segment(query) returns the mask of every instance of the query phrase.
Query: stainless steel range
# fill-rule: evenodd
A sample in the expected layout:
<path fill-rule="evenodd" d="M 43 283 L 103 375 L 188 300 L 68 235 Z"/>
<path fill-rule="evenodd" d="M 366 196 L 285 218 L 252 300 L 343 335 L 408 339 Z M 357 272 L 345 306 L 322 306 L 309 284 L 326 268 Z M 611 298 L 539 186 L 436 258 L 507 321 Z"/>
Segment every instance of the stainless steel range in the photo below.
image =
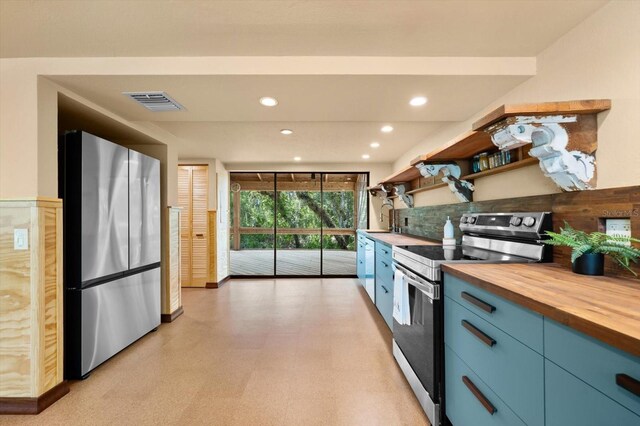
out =
<path fill-rule="evenodd" d="M 441 267 L 442 263 L 517 263 L 538 262 L 550 260 L 550 248 L 542 243 L 545 231 L 552 229 L 550 213 L 538 212 L 534 213 L 471 213 L 463 215 L 460 221 L 460 228 L 463 232 L 462 245 L 452 246 L 426 245 L 418 246 L 397 246 L 393 248 L 392 254 L 396 271 L 396 285 L 401 281 L 403 289 L 394 292 L 393 354 L 432 424 L 440 426 L 445 418 L 444 383 L 444 342 Z"/>

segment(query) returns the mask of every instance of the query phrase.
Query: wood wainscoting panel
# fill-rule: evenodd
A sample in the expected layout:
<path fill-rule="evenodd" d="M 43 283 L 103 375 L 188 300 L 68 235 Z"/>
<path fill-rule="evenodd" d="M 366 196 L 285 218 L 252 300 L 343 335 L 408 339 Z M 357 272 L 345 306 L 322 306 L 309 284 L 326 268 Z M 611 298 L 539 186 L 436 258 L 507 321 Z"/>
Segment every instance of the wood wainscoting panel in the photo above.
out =
<path fill-rule="evenodd" d="M 208 272 L 207 287 L 211 287 L 211 284 L 216 284 L 215 288 L 217 288 L 217 214 L 216 210 L 209 210 L 208 213 Z"/>
<path fill-rule="evenodd" d="M 0 397 L 6 402 L 8 398 L 37 398 L 63 382 L 63 337 L 62 312 L 63 302 L 62 259 L 62 201 L 55 199 L 31 199 L 27 200 L 0 200 Z M 13 231 L 17 228 L 27 229 L 29 233 L 29 246 L 27 250 L 14 250 Z"/>
<path fill-rule="evenodd" d="M 31 268 L 31 250 L 13 250 L 13 230 L 17 228 L 28 229 L 32 235 L 31 206 L 26 203 L 22 206 L 16 203 L 0 202 L 0 397 L 29 397 L 33 395 L 32 388 L 31 346 L 32 342 L 31 329 L 31 288 L 30 284 Z"/>
<path fill-rule="evenodd" d="M 169 206 L 167 216 L 168 224 L 168 238 L 166 262 L 167 266 L 166 273 L 167 274 L 166 287 L 163 292 L 163 296 L 162 315 L 170 315 L 182 307 L 181 284 L 181 241 L 180 234 L 181 208 Z"/>

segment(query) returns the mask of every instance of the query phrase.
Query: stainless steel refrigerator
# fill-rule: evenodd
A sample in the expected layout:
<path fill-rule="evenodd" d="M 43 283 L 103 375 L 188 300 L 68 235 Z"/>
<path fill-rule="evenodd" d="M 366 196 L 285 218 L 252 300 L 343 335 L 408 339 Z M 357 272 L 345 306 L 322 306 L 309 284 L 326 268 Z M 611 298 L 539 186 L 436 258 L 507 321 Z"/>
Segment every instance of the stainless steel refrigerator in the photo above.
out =
<path fill-rule="evenodd" d="M 85 132 L 72 131 L 61 137 L 59 143 L 59 195 L 63 200 L 65 314 L 64 331 L 65 377 L 71 379 L 84 378 L 93 369 L 121 350 L 160 325 L 160 263 L 161 259 L 160 178 L 160 165 L 158 160 Z"/>

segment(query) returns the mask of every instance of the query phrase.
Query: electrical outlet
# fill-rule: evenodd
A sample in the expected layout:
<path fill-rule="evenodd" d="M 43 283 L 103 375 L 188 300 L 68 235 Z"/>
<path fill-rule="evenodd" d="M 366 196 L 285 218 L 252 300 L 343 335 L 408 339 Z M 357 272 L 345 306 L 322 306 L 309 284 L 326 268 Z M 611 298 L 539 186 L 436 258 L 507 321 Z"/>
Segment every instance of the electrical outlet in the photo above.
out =
<path fill-rule="evenodd" d="M 28 250 L 29 246 L 28 245 L 28 229 L 16 228 L 18 229 L 14 229 L 14 250 Z"/>
<path fill-rule="evenodd" d="M 631 237 L 631 224 L 630 219 L 606 219 L 605 228 L 606 226 L 606 235 Z M 626 245 L 630 246 L 630 243 L 625 243 Z"/>

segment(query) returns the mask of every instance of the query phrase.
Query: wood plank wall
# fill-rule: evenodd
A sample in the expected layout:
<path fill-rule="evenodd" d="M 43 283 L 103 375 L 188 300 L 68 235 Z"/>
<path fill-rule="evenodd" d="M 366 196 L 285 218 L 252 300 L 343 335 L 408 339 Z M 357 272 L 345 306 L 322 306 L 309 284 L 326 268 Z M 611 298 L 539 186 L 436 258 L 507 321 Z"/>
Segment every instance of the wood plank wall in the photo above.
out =
<path fill-rule="evenodd" d="M 182 306 L 181 299 L 181 270 L 180 266 L 181 252 L 180 225 L 181 208 L 169 206 L 167 214 L 168 225 L 167 228 L 168 236 L 167 240 L 166 273 L 167 274 L 166 285 L 162 295 L 162 314 L 171 314 L 175 312 Z"/>
<path fill-rule="evenodd" d="M 640 186 L 563 193 L 537 196 L 442 205 L 400 209 L 396 210 L 396 220 L 405 233 L 440 240 L 443 235 L 443 227 L 448 215 L 454 224 L 456 238 L 460 240 L 461 234 L 457 225 L 463 213 L 472 212 L 494 212 L 551 211 L 553 215 L 553 225 L 555 232 L 559 230 L 565 220 L 576 228 L 591 232 L 598 230 L 604 231 L 604 218 L 631 218 L 632 236 L 640 238 Z M 607 258 L 605 268 L 605 275 L 633 278 L 633 275 Z M 563 248 L 554 248 L 554 261 L 570 268 L 570 250 Z M 640 275 L 640 265 L 636 264 L 633 269 Z"/>
<path fill-rule="evenodd" d="M 217 287 L 218 282 L 217 275 L 217 214 L 216 210 L 208 210 L 208 217 L 208 270 L 207 287 L 214 286 L 212 287 Z"/>
<path fill-rule="evenodd" d="M 38 397 L 63 381 L 62 319 L 63 315 L 62 246 L 62 200 L 40 198 L 27 200 L 0 200 L 0 397 Z M 29 250 L 13 250 L 13 232 L 15 228 L 24 228 L 29 230 Z"/>

